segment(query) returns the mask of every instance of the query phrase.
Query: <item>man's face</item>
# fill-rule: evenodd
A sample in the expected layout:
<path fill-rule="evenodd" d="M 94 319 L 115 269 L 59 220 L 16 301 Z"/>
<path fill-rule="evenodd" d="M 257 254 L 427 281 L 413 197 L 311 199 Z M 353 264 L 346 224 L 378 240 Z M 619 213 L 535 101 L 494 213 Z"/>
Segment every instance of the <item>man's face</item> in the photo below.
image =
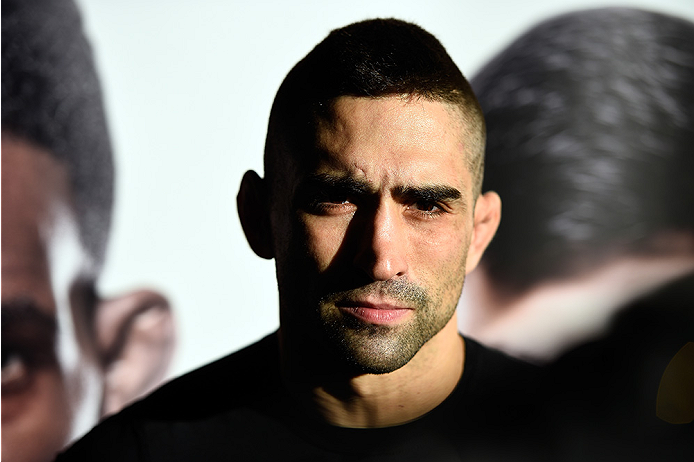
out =
<path fill-rule="evenodd" d="M 473 225 L 472 178 L 465 162 L 469 147 L 465 142 L 458 109 L 446 103 L 396 97 L 375 98 L 341 97 L 335 101 L 330 114 L 318 122 L 315 143 L 287 173 L 286 182 L 275 190 L 272 221 L 281 305 L 282 331 L 318 348 L 329 344 L 359 372 L 386 373 L 402 367 L 451 320 L 463 286 L 466 258 Z"/>
<path fill-rule="evenodd" d="M 2 459 L 10 461 L 48 461 L 73 436 L 82 432 L 94 424 L 99 414 L 100 394 L 99 377 L 87 327 L 87 289 L 75 283 L 84 259 L 71 211 L 66 173 L 63 167 L 47 153 L 25 142 L 3 134 L 2 143 Z"/>

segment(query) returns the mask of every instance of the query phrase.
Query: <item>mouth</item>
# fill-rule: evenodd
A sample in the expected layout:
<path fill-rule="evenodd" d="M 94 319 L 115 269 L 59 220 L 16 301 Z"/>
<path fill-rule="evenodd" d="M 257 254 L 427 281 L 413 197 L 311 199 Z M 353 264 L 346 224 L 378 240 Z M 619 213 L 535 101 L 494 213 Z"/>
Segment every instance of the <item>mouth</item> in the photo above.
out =
<path fill-rule="evenodd" d="M 397 305 L 385 302 L 373 302 L 362 300 L 344 301 L 337 304 L 338 309 L 344 314 L 351 316 L 366 323 L 378 325 L 388 325 L 397 324 L 408 318 L 415 311 L 411 308 Z"/>

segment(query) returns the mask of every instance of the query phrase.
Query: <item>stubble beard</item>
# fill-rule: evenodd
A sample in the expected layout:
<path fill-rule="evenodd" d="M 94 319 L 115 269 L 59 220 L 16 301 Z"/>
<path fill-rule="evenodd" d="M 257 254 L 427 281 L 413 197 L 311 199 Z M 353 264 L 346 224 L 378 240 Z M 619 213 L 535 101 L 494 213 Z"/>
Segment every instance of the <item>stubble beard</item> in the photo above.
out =
<path fill-rule="evenodd" d="M 304 252 L 290 258 L 282 258 L 283 262 L 291 261 L 292 265 L 277 264 L 276 268 L 280 300 L 280 322 L 285 340 L 290 349 L 302 357 L 301 361 L 311 363 L 312 370 L 325 373 L 370 374 L 383 374 L 392 372 L 408 364 L 426 343 L 444 328 L 454 315 L 464 282 L 466 253 L 462 257 L 459 270 L 448 275 L 446 283 L 431 291 L 405 279 L 370 282 L 347 277 L 342 274 L 333 274 L 326 278 L 306 278 L 307 274 L 314 273 L 312 264 Z M 390 302 L 413 308 L 412 317 L 405 323 L 393 326 L 375 325 L 364 322 L 340 311 L 337 304 L 341 301 L 355 300 L 368 295 L 383 296 Z"/>
<path fill-rule="evenodd" d="M 328 342 L 352 371 L 357 374 L 383 374 L 393 372 L 410 362 L 420 349 L 448 323 L 455 311 L 455 304 L 444 308 L 441 298 L 430 296 L 425 290 L 410 282 L 397 280 L 376 282 L 357 289 L 329 294 L 320 298 L 318 305 L 322 329 Z M 411 318 L 403 324 L 392 326 L 370 324 L 343 313 L 336 306 L 343 300 L 352 300 L 370 294 L 377 294 L 414 309 Z"/>

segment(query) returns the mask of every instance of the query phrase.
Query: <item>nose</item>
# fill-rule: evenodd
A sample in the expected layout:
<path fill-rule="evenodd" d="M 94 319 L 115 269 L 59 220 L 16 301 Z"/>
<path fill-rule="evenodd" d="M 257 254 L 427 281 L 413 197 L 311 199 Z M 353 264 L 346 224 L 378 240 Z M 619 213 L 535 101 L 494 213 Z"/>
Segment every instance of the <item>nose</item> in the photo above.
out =
<path fill-rule="evenodd" d="M 359 245 L 354 261 L 355 265 L 364 271 L 373 281 L 384 281 L 405 275 L 408 269 L 406 254 L 407 248 L 407 238 L 405 226 L 397 206 L 381 204 L 373 213 L 363 219 Z"/>

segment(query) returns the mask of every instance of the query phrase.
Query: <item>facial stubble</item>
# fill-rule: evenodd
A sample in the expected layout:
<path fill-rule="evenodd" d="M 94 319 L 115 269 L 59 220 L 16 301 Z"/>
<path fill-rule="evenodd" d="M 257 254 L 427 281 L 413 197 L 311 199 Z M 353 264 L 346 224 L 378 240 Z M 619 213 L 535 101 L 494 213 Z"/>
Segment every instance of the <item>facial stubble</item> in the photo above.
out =
<path fill-rule="evenodd" d="M 422 347 L 446 325 L 455 311 L 455 304 L 444 308 L 444 301 L 440 294 L 432 296 L 416 284 L 403 280 L 391 280 L 382 282 L 375 282 L 357 289 L 323 295 L 318 303 L 322 328 L 330 345 L 355 373 L 383 374 L 392 372 L 409 363 Z M 337 307 L 342 303 L 356 300 L 369 295 L 377 295 L 412 309 L 412 316 L 406 323 L 391 326 L 370 324 L 340 311 Z"/>

